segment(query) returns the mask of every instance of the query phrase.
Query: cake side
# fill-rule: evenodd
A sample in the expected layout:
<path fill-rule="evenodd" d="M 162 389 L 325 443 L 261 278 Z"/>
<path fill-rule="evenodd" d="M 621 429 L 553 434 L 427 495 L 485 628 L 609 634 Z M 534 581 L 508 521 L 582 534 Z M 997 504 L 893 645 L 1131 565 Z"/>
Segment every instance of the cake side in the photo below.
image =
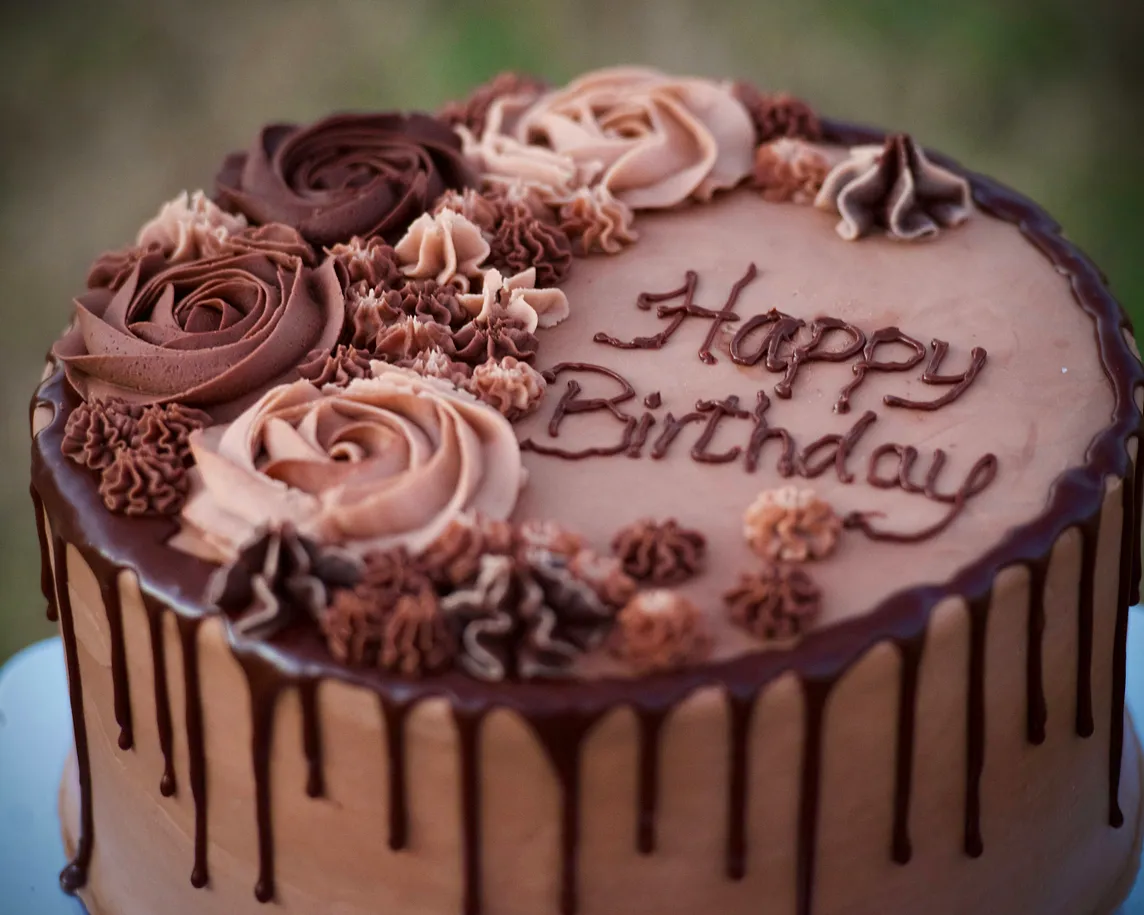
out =
<path fill-rule="evenodd" d="M 45 596 L 58 599 L 76 709 L 79 795 L 70 795 L 82 825 L 73 836 L 76 858 L 66 882 L 79 887 L 92 864 L 91 894 L 113 912 L 121 889 L 94 876 L 105 871 L 94 843 L 92 784 L 115 783 L 127 770 L 107 767 L 107 737 L 117 728 L 120 750 L 135 763 L 145 755 L 133 732 L 140 729 L 136 681 L 150 670 L 156 720 L 155 740 L 163 756 L 163 788 L 175 788 L 181 767 L 178 734 L 184 732 L 193 816 L 186 818 L 186 788 L 163 802 L 183 808 L 183 823 L 161 847 L 169 870 L 175 849 L 193 847 L 192 884 L 211 886 L 210 897 L 231 912 L 255 905 L 233 897 L 232 872 L 209 865 L 215 857 L 251 867 L 258 858 L 255 896 L 301 911 L 335 897 L 355 906 L 352 896 L 367 880 L 331 861 L 328 871 L 345 877 L 335 888 L 300 862 L 289 862 L 287 846 L 297 854 L 305 844 L 290 843 L 316 829 L 307 808 L 315 803 L 296 794 L 280 798 L 284 758 L 309 759 L 306 781 L 310 795 L 321 795 L 329 781 L 321 757 L 332 766 L 333 747 L 384 746 L 388 791 L 363 819 L 338 811 L 339 829 L 360 838 L 364 824 L 385 821 L 395 867 L 402 873 L 420 869 L 423 883 L 407 888 L 398 870 L 384 881 L 395 901 L 413 899 L 427 908 L 461 908 L 464 911 L 611 911 L 627 892 L 664 892 L 661 911 L 691 911 L 724 898 L 727 912 L 743 909 L 764 890 L 787 886 L 788 908 L 799 913 L 839 911 L 848 899 L 839 877 L 858 857 L 883 849 L 868 870 L 875 885 L 861 898 L 882 899 L 885 908 L 909 907 L 916 894 L 948 880 L 950 905 L 966 901 L 965 867 L 979 874 L 996 840 L 998 879 L 974 880 L 983 908 L 1011 898 L 1016 906 L 1040 905 L 1041 892 L 1076 901 L 1077 907 L 1094 908 L 1129 865 L 1139 793 L 1130 731 L 1126 747 L 1123 709 L 1125 611 L 1139 581 L 1139 476 L 1129 455 L 1139 433 L 1140 364 L 1131 351 L 1125 317 L 1108 295 L 1096 269 L 1061 239 L 1054 224 L 1030 203 L 981 178 L 972 178 L 975 203 L 983 212 L 972 219 L 1014 222 L 1054 267 L 1069 278 L 1083 318 L 1094 323 L 1098 344 L 1095 355 L 1069 330 L 1066 345 L 1074 376 L 1054 394 L 1049 377 L 1040 393 L 1046 405 L 1080 390 L 1088 402 L 1085 414 L 1056 425 L 1057 438 L 1040 442 L 1019 440 L 1021 413 L 1008 414 L 1000 446 L 982 430 L 983 449 L 955 447 L 947 474 L 963 474 L 962 488 L 942 491 L 935 486 L 944 456 L 942 435 L 984 414 L 980 398 L 1000 371 L 998 390 L 1037 374 L 1035 364 L 1019 370 L 1005 356 L 1024 357 L 1019 342 L 978 340 L 979 321 L 965 321 L 967 333 L 952 344 L 968 368 L 960 375 L 940 375 L 939 340 L 929 346 L 910 336 L 927 334 L 924 307 L 885 304 L 883 314 L 871 314 L 868 289 L 853 302 L 841 302 L 841 321 L 867 344 L 892 330 L 886 340 L 931 358 L 920 380 L 883 398 L 926 403 L 940 392 L 938 411 L 918 412 L 916 422 L 899 420 L 908 410 L 887 410 L 895 451 L 886 446 L 874 453 L 898 458 L 900 477 L 884 479 L 872 457 L 866 484 L 892 492 L 878 496 L 895 524 L 884 525 L 862 505 L 848 476 L 847 459 L 851 450 L 857 462 L 874 440 L 860 443 L 867 427 L 887 420 L 866 408 L 889 388 L 876 376 L 876 349 L 857 349 L 850 384 L 841 373 L 852 367 L 842 358 L 800 369 L 793 355 L 813 353 L 815 342 L 799 345 L 800 311 L 779 300 L 788 313 L 762 321 L 773 325 L 759 353 L 771 346 L 764 368 L 796 386 L 795 407 L 800 396 L 838 391 L 832 422 L 840 427 L 834 452 L 819 470 L 829 518 L 835 507 L 847 530 L 835 559 L 796 568 L 816 591 L 822 585 L 823 613 L 800 636 L 762 649 L 712 611 L 735 566 L 742 567 L 751 557 L 741 540 L 728 540 L 721 530 L 704 534 L 702 522 L 728 513 L 716 498 L 707 514 L 687 519 L 674 549 L 712 547 L 704 574 L 668 591 L 673 614 L 698 612 L 698 617 L 670 617 L 703 626 L 704 632 L 672 650 L 673 672 L 633 677 L 634 649 L 577 655 L 572 682 L 482 682 L 480 676 L 507 669 L 511 678 L 555 673 L 550 654 L 461 655 L 462 671 L 412 678 L 347 666 L 331 658 L 318 633 L 295 625 L 264 636 L 242 622 L 222 623 L 212 613 L 206 585 L 211 565 L 165 545 L 177 529 L 187 550 L 206 555 L 231 537 L 220 514 L 194 492 L 181 521 L 120 519 L 105 512 L 89 475 L 63 458 L 64 434 L 79 400 L 58 370 L 40 391 L 41 412 L 52 419 L 35 438 L 33 488 L 46 554 L 73 545 L 76 562 L 93 570 L 94 584 L 71 564 L 45 565 Z M 555 422 L 544 410 L 575 408 L 580 390 L 559 375 L 559 360 L 596 347 L 624 348 L 598 339 L 617 327 L 583 324 L 599 313 L 562 311 L 593 296 L 593 276 L 600 276 L 605 303 L 630 308 L 632 297 L 622 287 L 624 257 L 654 259 L 658 226 L 677 220 L 687 225 L 687 211 L 644 217 L 645 237 L 637 242 L 629 226 L 622 245 L 636 246 L 613 262 L 578 261 L 563 302 L 547 288 L 507 288 L 503 301 L 518 309 L 513 321 L 550 321 L 560 327 L 538 330 L 541 352 L 537 364 L 551 390 L 539 398 L 538 419 L 518 424 L 525 451 L 523 465 L 532 472 L 514 518 L 565 522 L 578 515 L 592 547 L 606 551 L 606 537 L 625 518 L 618 499 L 567 499 L 561 480 L 591 487 L 591 472 L 560 470 L 560 455 L 543 454 L 543 419 Z M 729 310 L 722 315 L 683 314 L 710 331 L 696 354 L 696 339 L 674 341 L 664 354 L 666 371 L 640 369 L 640 352 L 614 365 L 651 382 L 641 419 L 615 401 L 597 401 L 596 412 L 643 430 L 640 445 L 654 451 L 664 442 L 660 471 L 665 486 L 677 491 L 703 479 L 726 495 L 731 489 L 727 467 L 719 478 L 691 474 L 687 462 L 701 455 L 750 455 L 755 440 L 736 447 L 729 438 L 715 438 L 741 419 L 722 389 L 709 391 L 693 381 L 705 370 L 685 368 L 681 361 L 698 359 L 707 367 L 737 362 Z M 1036 839 L 1070 846 L 1075 862 L 1093 860 L 1105 863 L 1059 869 L 1060 887 L 1001 875 L 1009 850 Z M 425 809 L 417 805 L 413 759 L 419 754 L 442 766 L 441 785 L 456 784 L 457 794 L 436 799 L 461 812 L 434 840 L 432 823 L 443 822 L 431 798 Z M 249 726 L 236 739 L 233 721 L 220 727 L 211 720 L 225 701 L 215 681 L 245 682 L 251 699 Z M 899 547 L 903 556 L 921 549 L 922 559 L 888 587 L 884 576 L 870 574 L 882 563 L 894 566 L 895 548 L 877 546 L 879 539 L 925 541 L 921 546 Z M 473 386 L 477 370 L 464 377 L 471 389 L 517 422 L 538 402 L 517 399 L 518 408 L 504 400 L 505 387 Z M 213 798 L 254 797 L 252 850 L 249 817 L 242 828 L 215 814 Z M 1066 826 L 1061 810 L 1034 811 L 1036 797 L 1055 793 L 1054 784 L 1083 787 Z M 881 141 L 880 135 L 835 124 L 825 124 L 826 151 Z M 724 397 L 721 405 L 675 421 L 657 410 L 679 384 L 683 401 L 666 407 L 686 410 L 686 399 Z M 381 698 L 380 718 L 354 722 L 339 736 L 337 707 L 365 707 L 370 692 Z M 192 433 L 203 472 L 218 475 L 216 456 L 228 453 L 211 432 Z M 321 304 L 337 297 L 335 270 L 320 266 L 308 281 L 309 301 Z M 100 690 L 85 703 L 83 693 L 101 651 L 92 649 L 105 643 L 112 695 Z M 924 157 L 907 140 L 887 140 L 880 163 L 894 156 L 929 175 Z M 238 758 L 229 748 L 251 742 L 253 783 L 217 773 Z M 773 390 L 776 407 L 787 407 L 773 377 L 756 367 L 735 375 L 748 390 Z M 851 210 L 840 191 L 842 235 L 868 233 L 871 225 L 861 208 Z M 481 235 L 454 235 L 451 244 L 458 277 Z M 946 832 L 946 850 L 961 848 L 957 860 L 916 854 L 929 838 Z M 739 189 L 707 205 L 711 214 L 749 211 Z M 885 231 L 903 236 L 928 229 L 887 209 Z M 1017 269 L 997 288 L 1033 297 L 1039 287 Z M 926 443 L 937 445 L 924 488 L 910 469 Z M 853 153 L 831 175 L 844 180 L 847 162 L 858 168 L 851 183 L 882 166 Z M 678 204 L 675 174 L 654 185 L 658 203 Z M 621 478 L 644 455 L 625 437 L 621 453 L 605 460 L 626 462 Z M 126 647 L 124 632 L 152 632 L 147 656 Z M 505 505 L 499 484 L 473 490 L 483 505 Z M 560 100 L 544 95 L 523 123 L 547 124 L 541 116 Z M 642 293 L 661 288 L 656 271 L 639 266 L 638 286 Z M 872 263 L 891 264 L 897 253 L 868 239 Z M 565 262 L 542 246 L 538 263 L 556 277 Z M 490 430 L 484 448 L 494 447 L 501 426 L 472 413 L 476 427 Z M 533 332 L 520 328 L 495 340 L 521 349 Z M 777 410 L 795 439 L 803 435 L 800 414 Z M 183 687 L 162 672 L 169 658 L 180 658 Z M 154 815 L 152 792 L 137 797 L 140 821 Z M 859 544 L 870 540 L 886 559 L 864 562 Z M 351 374 L 370 370 L 352 359 L 326 368 Z M 796 453 L 796 474 L 818 476 L 809 472 L 812 453 Z M 767 315 L 744 295 L 741 320 Z M 409 264 L 434 257 L 434 242 L 419 238 L 420 253 Z M 722 876 L 712 881 L 712 847 L 722 848 Z M 62 351 L 70 366 L 96 364 L 73 349 Z M 691 444 L 690 460 L 677 440 L 694 440 L 689 426 L 709 432 Z M 100 835 L 117 831 L 93 803 Z M 642 206 L 653 205 L 647 186 L 627 195 Z M 650 613 L 652 598 L 633 598 L 633 613 Z M 957 172 L 951 165 L 941 193 L 955 193 Z M 664 252 L 680 274 L 690 267 L 670 248 Z M 446 308 L 445 322 L 454 320 L 440 296 L 416 308 Z M 1052 678 L 1051 671 L 1073 664 L 1076 678 Z M 180 729 L 163 706 L 186 708 Z M 760 263 L 763 290 L 778 269 Z M 720 288 L 734 278 L 722 268 L 710 285 Z M 619 169 L 607 172 L 611 186 L 624 191 Z M 117 789 L 129 797 L 140 771 Z M 441 409 L 471 409 L 450 396 Z M 866 789 L 857 794 L 839 787 L 861 781 Z M 499 297 L 486 295 L 481 309 L 496 308 Z M 514 368 L 513 385 L 533 376 Z M 812 291 L 805 318 L 820 307 Z M 408 370 L 427 371 L 429 361 L 413 362 Z M 940 772 L 928 772 L 927 760 L 941 760 Z M 840 435 L 852 419 L 860 434 Z M 511 365 L 497 352 L 497 372 Z M 138 844 L 126 835 L 111 847 Z M 694 771 L 706 771 L 713 777 L 695 782 Z M 756 411 L 752 428 L 767 431 Z M 853 399 L 853 414 L 847 413 L 843 393 Z M 775 566 L 779 575 L 794 574 L 787 565 Z M 771 185 L 757 176 L 765 199 Z M 740 292 L 757 278 L 744 274 Z M 493 281 L 485 274 L 480 281 L 487 291 Z M 940 414 L 936 427 L 922 418 Z M 708 178 L 720 173 L 718 156 Z M 164 630 L 178 635 L 169 647 Z M 492 355 L 494 335 L 484 331 Z M 507 388 L 518 399 L 526 389 Z M 963 765 L 949 767 L 948 760 L 961 758 Z M 829 198 L 830 176 L 821 182 Z"/>

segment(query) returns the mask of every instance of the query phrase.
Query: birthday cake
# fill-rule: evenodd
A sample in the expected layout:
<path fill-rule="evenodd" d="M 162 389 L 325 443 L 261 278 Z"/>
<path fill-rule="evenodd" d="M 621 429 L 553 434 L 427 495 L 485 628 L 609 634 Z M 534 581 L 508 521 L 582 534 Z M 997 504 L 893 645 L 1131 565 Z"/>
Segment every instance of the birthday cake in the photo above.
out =
<path fill-rule="evenodd" d="M 43 557 L 43 592 L 63 637 L 76 742 L 59 793 L 68 863 L 60 882 L 96 915 L 386 912 L 401 915 L 980 913 L 1112 913 L 1139 863 L 1140 752 L 1124 705 L 1127 615 L 1140 581 L 1141 367 L 1128 321 L 1097 270 L 1033 202 L 926 149 L 913 139 L 822 118 L 803 101 L 743 84 L 616 67 L 558 86 L 507 73 L 435 113 L 340 113 L 308 125 L 271 124 L 219 166 L 213 190 L 181 193 L 143 224 L 134 243 L 98 257 L 32 402 L 32 489 Z"/>

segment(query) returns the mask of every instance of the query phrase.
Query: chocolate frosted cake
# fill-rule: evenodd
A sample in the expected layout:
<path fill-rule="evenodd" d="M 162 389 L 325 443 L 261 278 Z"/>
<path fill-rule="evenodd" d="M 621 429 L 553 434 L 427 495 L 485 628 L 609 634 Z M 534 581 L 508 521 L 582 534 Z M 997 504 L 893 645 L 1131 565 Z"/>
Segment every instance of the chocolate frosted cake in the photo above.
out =
<path fill-rule="evenodd" d="M 70 862 L 60 881 L 96 915 L 295 913 L 458 915 L 1111 913 L 1133 880 L 1139 856 L 1140 751 L 1124 705 L 1127 615 L 1139 586 L 1142 370 L 1128 322 L 1096 269 L 1034 203 L 923 148 L 912 139 L 823 119 L 801 101 L 746 86 L 623 67 L 588 74 L 561 88 L 505 74 L 435 114 L 339 114 L 310 125 L 273 124 L 220 166 L 213 192 L 185 193 L 164 205 L 131 245 L 98 258 L 33 401 L 32 491 L 43 551 L 43 592 L 63 634 L 76 741 L 61 787 L 61 816 Z"/>

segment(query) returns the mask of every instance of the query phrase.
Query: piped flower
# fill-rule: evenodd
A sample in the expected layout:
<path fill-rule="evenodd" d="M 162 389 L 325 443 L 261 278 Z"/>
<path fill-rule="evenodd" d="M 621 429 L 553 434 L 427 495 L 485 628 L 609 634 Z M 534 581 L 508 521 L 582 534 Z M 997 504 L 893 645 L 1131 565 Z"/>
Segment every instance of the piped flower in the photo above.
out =
<path fill-rule="evenodd" d="M 435 215 L 424 213 L 413 222 L 405 235 L 394 247 L 403 276 L 409 279 L 420 280 L 432 280 L 442 285 L 450 284 L 467 293 L 472 281 L 482 277 L 481 265 L 488 256 L 490 248 L 479 227 L 459 213 L 449 209 L 443 209 Z"/>
<path fill-rule="evenodd" d="M 835 229 L 845 240 L 857 240 L 879 226 L 892 238 L 906 241 L 930 238 L 937 235 L 940 229 L 960 225 L 968 219 L 973 210 L 971 187 L 966 179 L 931 162 L 908 135 L 898 134 L 888 138 L 883 146 L 862 146 L 851 149 L 849 158 L 838 165 L 828 174 L 815 201 L 817 207 L 838 212 L 842 218 Z"/>
<path fill-rule="evenodd" d="M 692 602 L 671 590 L 655 589 L 638 593 L 618 614 L 611 640 L 611 652 L 628 664 L 639 675 L 675 669 L 701 661 L 710 651 L 711 641 L 702 613 Z"/>
<path fill-rule="evenodd" d="M 789 486 L 761 492 L 744 514 L 744 535 L 752 548 L 759 556 L 771 560 L 798 561 L 824 558 L 834 550 L 841 528 L 841 521 L 829 504 L 818 498 L 812 490 Z"/>
<path fill-rule="evenodd" d="M 557 325 L 569 315 L 570 309 L 566 295 L 558 288 L 537 288 L 535 267 L 506 278 L 494 267 L 485 273 L 482 292 L 460 295 L 461 303 L 477 323 L 489 324 L 495 317 L 505 317 L 519 322 L 526 331 L 533 333 L 538 327 L 547 328 Z"/>

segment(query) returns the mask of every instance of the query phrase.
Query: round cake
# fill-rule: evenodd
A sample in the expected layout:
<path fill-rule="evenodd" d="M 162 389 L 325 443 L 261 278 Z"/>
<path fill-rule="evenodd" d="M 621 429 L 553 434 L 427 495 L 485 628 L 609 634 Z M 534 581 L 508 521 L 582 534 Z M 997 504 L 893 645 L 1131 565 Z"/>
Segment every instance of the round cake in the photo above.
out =
<path fill-rule="evenodd" d="M 614 67 L 557 87 L 505 73 L 436 113 L 339 113 L 309 125 L 271 124 L 219 167 L 213 192 L 181 193 L 142 226 L 134 243 L 98 258 L 32 403 L 32 492 L 41 539 L 44 594 L 63 636 L 76 741 L 59 794 L 68 865 L 60 880 L 95 915 L 290 913 L 485 915 L 957 913 L 1113 913 L 1134 879 L 1140 856 L 1141 753 L 1124 704 L 1127 616 L 1140 582 L 1142 370 L 1128 321 L 1099 273 L 1034 203 L 898 135 L 827 120 L 798 99 L 743 84 Z"/>

